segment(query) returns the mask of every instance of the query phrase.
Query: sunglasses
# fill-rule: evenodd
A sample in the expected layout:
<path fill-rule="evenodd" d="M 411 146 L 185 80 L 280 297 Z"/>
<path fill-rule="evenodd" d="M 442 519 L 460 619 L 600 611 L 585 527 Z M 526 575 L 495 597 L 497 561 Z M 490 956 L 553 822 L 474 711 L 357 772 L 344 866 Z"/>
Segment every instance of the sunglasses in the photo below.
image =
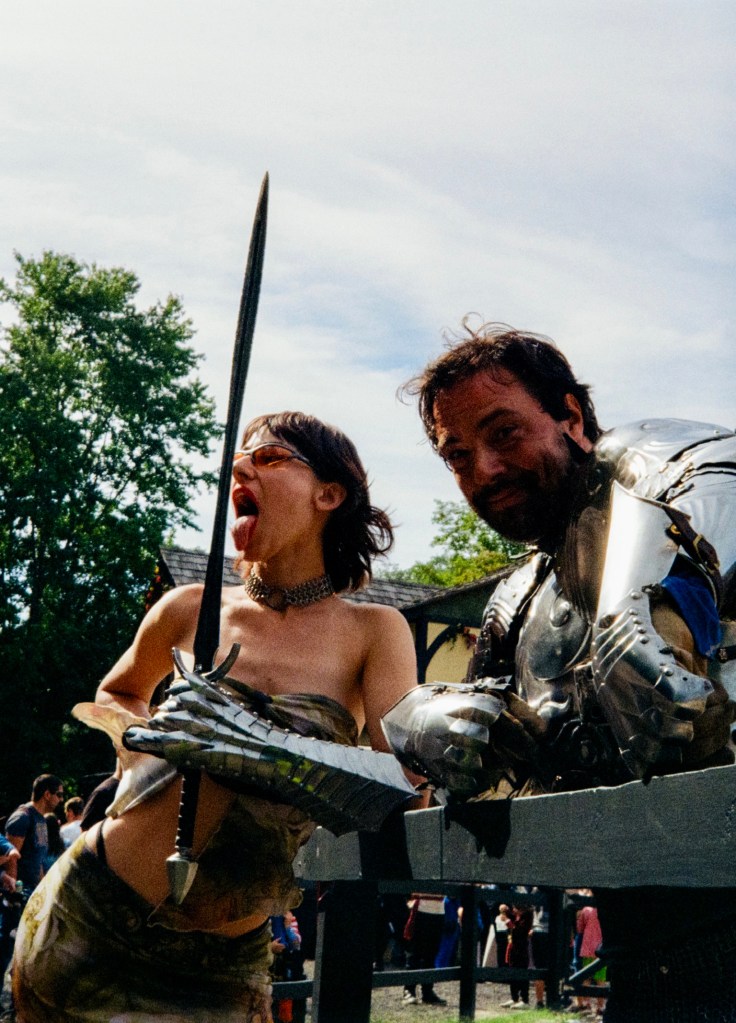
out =
<path fill-rule="evenodd" d="M 311 468 L 313 467 L 310 461 L 293 449 L 285 445 L 270 443 L 264 443 L 250 449 L 236 451 L 234 455 L 234 464 L 243 458 L 248 457 L 257 470 L 267 469 L 288 461 L 295 460 L 299 461 Z"/>

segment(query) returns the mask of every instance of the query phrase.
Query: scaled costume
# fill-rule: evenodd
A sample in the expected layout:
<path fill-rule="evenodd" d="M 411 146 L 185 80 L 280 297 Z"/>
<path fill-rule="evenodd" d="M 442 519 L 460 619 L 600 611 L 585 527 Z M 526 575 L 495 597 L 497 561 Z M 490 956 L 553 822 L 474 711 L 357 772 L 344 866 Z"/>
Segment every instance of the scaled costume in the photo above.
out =
<path fill-rule="evenodd" d="M 592 455 L 580 460 L 578 489 L 566 530 L 553 551 L 540 552 L 499 584 L 490 599 L 466 686 L 426 685 L 404 697 L 384 719 L 384 730 L 400 761 L 461 797 L 486 798 L 614 784 L 659 773 L 734 762 L 728 739 L 735 698 L 736 610 L 736 434 L 714 425 L 654 419 L 604 433 Z M 608 959 L 616 982 L 605 1020 L 638 1023 L 736 1020 L 736 972 L 733 968 L 736 890 L 649 889 L 596 892 Z M 687 989 L 697 965 L 703 961 L 703 990 Z"/>
<path fill-rule="evenodd" d="M 270 802 L 251 792 L 241 792 L 202 856 L 193 887 L 180 907 L 169 899 L 154 909 L 107 868 L 102 858 L 86 848 L 84 834 L 53 867 L 28 904 L 17 937 L 14 967 L 14 994 L 20 1023 L 137 1023 L 159 1019 L 173 1023 L 266 1023 L 270 1018 L 270 932 L 267 925 L 234 939 L 203 933 L 251 914 L 278 915 L 297 905 L 301 898 L 293 883 L 292 860 L 315 826 L 298 808 Z M 354 746 L 358 739 L 355 720 L 340 704 L 323 696 L 293 695 L 269 700 L 271 717 L 299 733 Z M 147 757 L 139 767 L 125 773 L 117 798 L 107 813 L 117 815 L 168 785 L 176 771 L 164 762 Z M 77 716 L 96 717 L 94 705 Z M 254 691 L 228 679 L 234 690 Z M 101 708 L 111 734 L 109 708 Z M 122 714 L 119 732 L 131 722 Z"/>

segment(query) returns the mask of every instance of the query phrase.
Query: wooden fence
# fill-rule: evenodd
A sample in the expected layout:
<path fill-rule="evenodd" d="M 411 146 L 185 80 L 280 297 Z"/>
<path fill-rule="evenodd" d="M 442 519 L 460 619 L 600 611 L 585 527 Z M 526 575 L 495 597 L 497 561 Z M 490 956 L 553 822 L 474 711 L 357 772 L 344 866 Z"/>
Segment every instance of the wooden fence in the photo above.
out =
<path fill-rule="evenodd" d="M 460 1018 L 472 1020 L 475 1014 L 475 986 L 480 979 L 506 980 L 520 973 L 477 966 L 476 910 L 480 885 L 537 886 L 557 891 L 551 898 L 551 959 L 548 970 L 521 973 L 531 979 L 543 975 L 551 998 L 559 997 L 565 978 L 567 939 L 562 890 L 586 887 L 628 888 L 652 884 L 687 888 L 736 887 L 736 765 L 619 786 L 507 801 L 496 801 L 410 812 L 388 823 L 379 835 L 354 833 L 337 838 L 320 828 L 297 857 L 296 874 L 306 881 L 331 882 L 319 906 L 314 981 L 278 985 L 280 995 L 312 996 L 312 1023 L 369 1023 L 372 987 L 436 980 L 458 981 L 460 988 Z M 381 891 L 460 893 L 464 911 L 459 967 L 431 971 L 373 971 L 378 896 Z"/>

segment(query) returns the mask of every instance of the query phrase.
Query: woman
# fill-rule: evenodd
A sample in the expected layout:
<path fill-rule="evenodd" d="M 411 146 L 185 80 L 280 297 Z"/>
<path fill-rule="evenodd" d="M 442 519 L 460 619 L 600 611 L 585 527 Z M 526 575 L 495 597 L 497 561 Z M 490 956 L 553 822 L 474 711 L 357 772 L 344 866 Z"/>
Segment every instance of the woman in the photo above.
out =
<path fill-rule="evenodd" d="M 598 958 L 598 949 L 603 940 L 599 921 L 597 908 L 592 905 L 585 905 L 578 911 L 576 921 L 576 931 L 581 937 L 580 950 L 581 968 L 588 966 Z M 591 999 L 586 999 L 579 995 L 576 1000 L 578 1010 L 586 1010 L 598 1016 L 602 1016 L 605 1008 L 605 999 L 600 997 L 596 998 L 596 1006 L 594 1011 Z M 607 978 L 607 969 L 604 967 L 583 982 L 586 985 L 605 985 Z M 588 897 L 592 896 L 592 891 L 588 889 L 583 891 Z"/>
<path fill-rule="evenodd" d="M 302 811 L 236 787 L 210 773 L 202 776 L 193 851 L 200 865 L 190 892 L 179 906 L 170 899 L 166 862 L 174 847 L 181 783 L 168 763 L 120 750 L 129 767 L 108 818 L 81 837 L 56 866 L 28 908 L 17 944 L 14 980 L 18 1017 L 23 1023 L 154 1019 L 266 1023 L 270 1018 L 268 918 L 297 904 L 290 861 L 314 828 Z M 387 750 L 379 718 L 416 682 L 413 645 L 407 624 L 394 608 L 340 600 L 338 592 L 358 589 L 370 576 L 370 558 L 389 549 L 393 537 L 387 515 L 370 505 L 365 472 L 351 442 L 338 430 L 302 413 L 289 412 L 256 418 L 246 429 L 234 462 L 231 498 L 236 517 L 232 532 L 245 585 L 222 589 L 220 651 L 224 655 L 237 643 L 241 649 L 221 688 L 229 703 L 258 708 L 282 726 L 346 744 L 355 744 L 364 725 L 375 749 Z M 133 643 L 101 683 L 96 705 L 84 705 L 76 714 L 114 735 L 119 750 L 124 729 L 145 723 L 154 689 L 171 668 L 171 650 L 192 653 L 203 587 L 190 584 L 169 592 L 146 616 Z M 170 698 L 147 730 L 138 729 L 139 747 L 155 749 L 158 730 L 171 731 L 184 696 Z"/>
<path fill-rule="evenodd" d="M 506 962 L 510 967 L 522 969 L 528 969 L 529 963 L 529 935 L 532 925 L 533 915 L 531 907 L 512 905 L 510 918 L 508 922 L 509 938 L 506 953 Z M 529 1000 L 529 981 L 510 981 L 512 996 L 514 1000 L 511 1007 L 520 1009 L 528 1006 Z"/>
<path fill-rule="evenodd" d="M 44 874 L 48 872 L 53 864 L 63 853 L 65 849 L 64 843 L 61 834 L 61 827 L 58 817 L 53 813 L 45 813 L 44 817 L 47 826 L 48 840 L 47 851 L 43 859 L 43 870 Z"/>

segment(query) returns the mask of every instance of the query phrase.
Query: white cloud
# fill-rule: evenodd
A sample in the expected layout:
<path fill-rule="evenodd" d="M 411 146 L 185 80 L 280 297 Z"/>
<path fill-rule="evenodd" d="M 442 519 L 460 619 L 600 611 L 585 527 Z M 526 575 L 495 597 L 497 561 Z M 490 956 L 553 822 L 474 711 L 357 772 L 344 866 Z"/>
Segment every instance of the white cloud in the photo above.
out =
<path fill-rule="evenodd" d="M 453 497 L 452 482 L 421 439 L 415 410 L 396 404 L 395 387 L 441 349 L 441 332 L 471 310 L 556 337 L 582 378 L 594 384 L 602 420 L 609 424 L 652 413 L 733 422 L 734 220 L 732 212 L 735 9 L 717 0 L 591 4 L 586 0 L 463 0 L 451 6 L 436 0 L 312 0 L 108 1 L 103 5 L 41 0 L 4 11 L 4 52 L 0 75 L 0 221 L 4 225 L 0 274 L 13 275 L 12 249 L 29 256 L 49 247 L 74 252 L 79 259 L 127 266 L 140 276 L 145 303 L 176 292 L 196 325 L 204 375 L 224 415 L 231 348 L 250 223 L 262 173 L 271 171 L 272 192 L 265 276 L 245 410 L 256 412 L 293 404 L 335 421 L 354 438 L 372 474 L 377 502 L 390 505 L 401 524 L 395 558 L 405 564 L 430 553 L 432 499 Z M 206 519 L 209 498 L 197 503 Z"/>

